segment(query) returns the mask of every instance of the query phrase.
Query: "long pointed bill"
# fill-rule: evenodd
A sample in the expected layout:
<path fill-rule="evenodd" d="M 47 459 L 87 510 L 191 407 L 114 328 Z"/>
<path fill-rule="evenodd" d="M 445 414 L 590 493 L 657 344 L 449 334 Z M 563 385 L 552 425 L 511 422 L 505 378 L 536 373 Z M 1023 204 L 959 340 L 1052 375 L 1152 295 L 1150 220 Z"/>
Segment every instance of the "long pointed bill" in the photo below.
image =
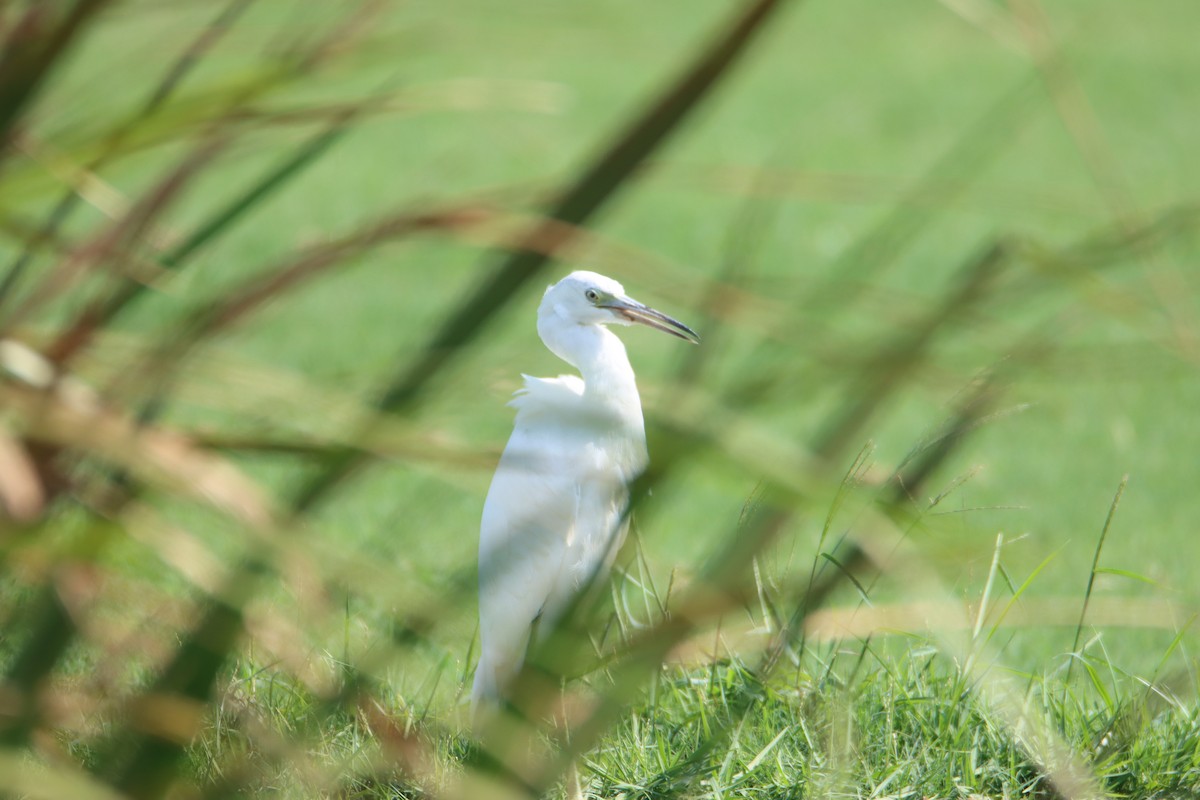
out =
<path fill-rule="evenodd" d="M 645 325 L 670 334 L 694 344 L 699 344 L 700 336 L 688 326 L 652 308 L 626 297 L 617 297 L 602 305 L 612 310 L 628 321 Z"/>

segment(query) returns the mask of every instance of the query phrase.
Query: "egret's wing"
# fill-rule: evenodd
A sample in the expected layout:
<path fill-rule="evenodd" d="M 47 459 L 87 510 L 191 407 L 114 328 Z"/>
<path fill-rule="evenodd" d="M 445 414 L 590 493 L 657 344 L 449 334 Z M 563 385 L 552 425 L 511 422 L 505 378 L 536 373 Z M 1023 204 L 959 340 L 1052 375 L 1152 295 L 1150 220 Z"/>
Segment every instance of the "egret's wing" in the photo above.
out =
<path fill-rule="evenodd" d="M 519 411 L 512 436 L 502 456 L 485 503 L 480 540 L 480 592 L 481 656 L 474 689 L 474 697 L 496 696 L 523 661 L 532 623 L 540 616 L 545 623 L 555 621 L 577 592 L 606 571 L 625 533 L 628 484 L 645 466 L 645 446 L 640 429 L 632 434 L 614 425 L 612 417 L 591 416 L 582 400 L 583 385 L 579 379 L 526 379 L 526 394 L 513 401 Z"/>
<path fill-rule="evenodd" d="M 522 663 L 533 621 L 540 615 L 557 582 L 577 514 L 577 474 L 573 468 L 571 432 L 552 417 L 535 417 L 521 413 L 497 468 L 484 507 L 480 538 L 480 619 L 481 657 L 476 678 L 475 695 L 495 696 Z"/>
<path fill-rule="evenodd" d="M 579 593 L 605 578 L 628 529 L 628 483 L 637 475 L 629 472 L 629 461 L 619 456 L 621 448 L 605 442 L 593 440 L 579 443 L 573 452 L 573 459 L 578 470 L 575 486 L 576 509 L 574 523 L 565 544 L 563 559 L 543 612 L 546 620 L 557 620 Z"/>

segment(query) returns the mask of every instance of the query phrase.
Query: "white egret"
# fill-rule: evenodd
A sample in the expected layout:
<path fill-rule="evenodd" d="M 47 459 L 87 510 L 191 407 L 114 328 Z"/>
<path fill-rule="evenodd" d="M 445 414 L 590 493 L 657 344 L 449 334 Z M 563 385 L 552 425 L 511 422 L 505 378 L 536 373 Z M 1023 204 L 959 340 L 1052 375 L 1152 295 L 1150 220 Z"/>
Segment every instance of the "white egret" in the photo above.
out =
<path fill-rule="evenodd" d="M 547 289 L 538 310 L 537 330 L 546 347 L 581 373 L 550 378 L 524 377 L 525 385 L 509 404 L 517 409 L 513 430 L 493 478 L 482 515 L 479 558 L 481 651 L 471 695 L 475 710 L 502 697 L 510 680 L 522 665 L 535 622 L 540 631 L 548 631 L 579 591 L 607 572 L 628 529 L 629 485 L 648 465 L 642 409 L 634 375 L 623 344 L 606 326 L 641 323 L 697 344 L 700 338 L 687 326 L 626 296 L 620 283 L 594 272 L 576 271 Z"/>

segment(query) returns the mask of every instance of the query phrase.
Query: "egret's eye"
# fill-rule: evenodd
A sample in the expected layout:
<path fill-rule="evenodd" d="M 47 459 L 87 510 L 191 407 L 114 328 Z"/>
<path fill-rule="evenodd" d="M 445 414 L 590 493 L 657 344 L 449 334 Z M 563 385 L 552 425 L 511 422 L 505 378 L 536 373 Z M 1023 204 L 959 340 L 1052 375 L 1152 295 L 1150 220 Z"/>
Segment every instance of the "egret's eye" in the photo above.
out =
<path fill-rule="evenodd" d="M 590 302 L 595 302 L 599 299 L 599 295 L 597 291 L 593 289 L 589 289 L 585 291 L 585 296 Z"/>

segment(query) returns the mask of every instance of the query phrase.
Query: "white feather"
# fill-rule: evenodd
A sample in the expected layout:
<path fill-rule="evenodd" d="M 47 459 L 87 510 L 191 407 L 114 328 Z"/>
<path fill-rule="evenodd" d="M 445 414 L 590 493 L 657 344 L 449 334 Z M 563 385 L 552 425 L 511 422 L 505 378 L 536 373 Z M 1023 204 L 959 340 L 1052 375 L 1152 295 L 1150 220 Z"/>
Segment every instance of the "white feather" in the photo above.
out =
<path fill-rule="evenodd" d="M 610 323 L 628 324 L 628 318 L 614 313 L 608 301 L 628 303 L 625 307 L 657 314 L 624 297 L 620 284 L 593 273 L 574 273 L 548 290 L 539 310 L 538 333 L 548 348 L 583 373 L 547 378 L 524 376 L 525 384 L 509 403 L 517 410 L 512 433 L 495 472 L 484 507 L 480 543 L 480 656 L 472 693 L 476 711 L 483 702 L 499 698 L 523 662 L 535 620 L 539 631 L 549 630 L 580 590 L 606 574 L 627 532 L 629 485 L 647 466 L 643 417 L 633 372 L 621 341 L 603 325 Z M 691 335 L 690 329 L 661 316 Z"/>

